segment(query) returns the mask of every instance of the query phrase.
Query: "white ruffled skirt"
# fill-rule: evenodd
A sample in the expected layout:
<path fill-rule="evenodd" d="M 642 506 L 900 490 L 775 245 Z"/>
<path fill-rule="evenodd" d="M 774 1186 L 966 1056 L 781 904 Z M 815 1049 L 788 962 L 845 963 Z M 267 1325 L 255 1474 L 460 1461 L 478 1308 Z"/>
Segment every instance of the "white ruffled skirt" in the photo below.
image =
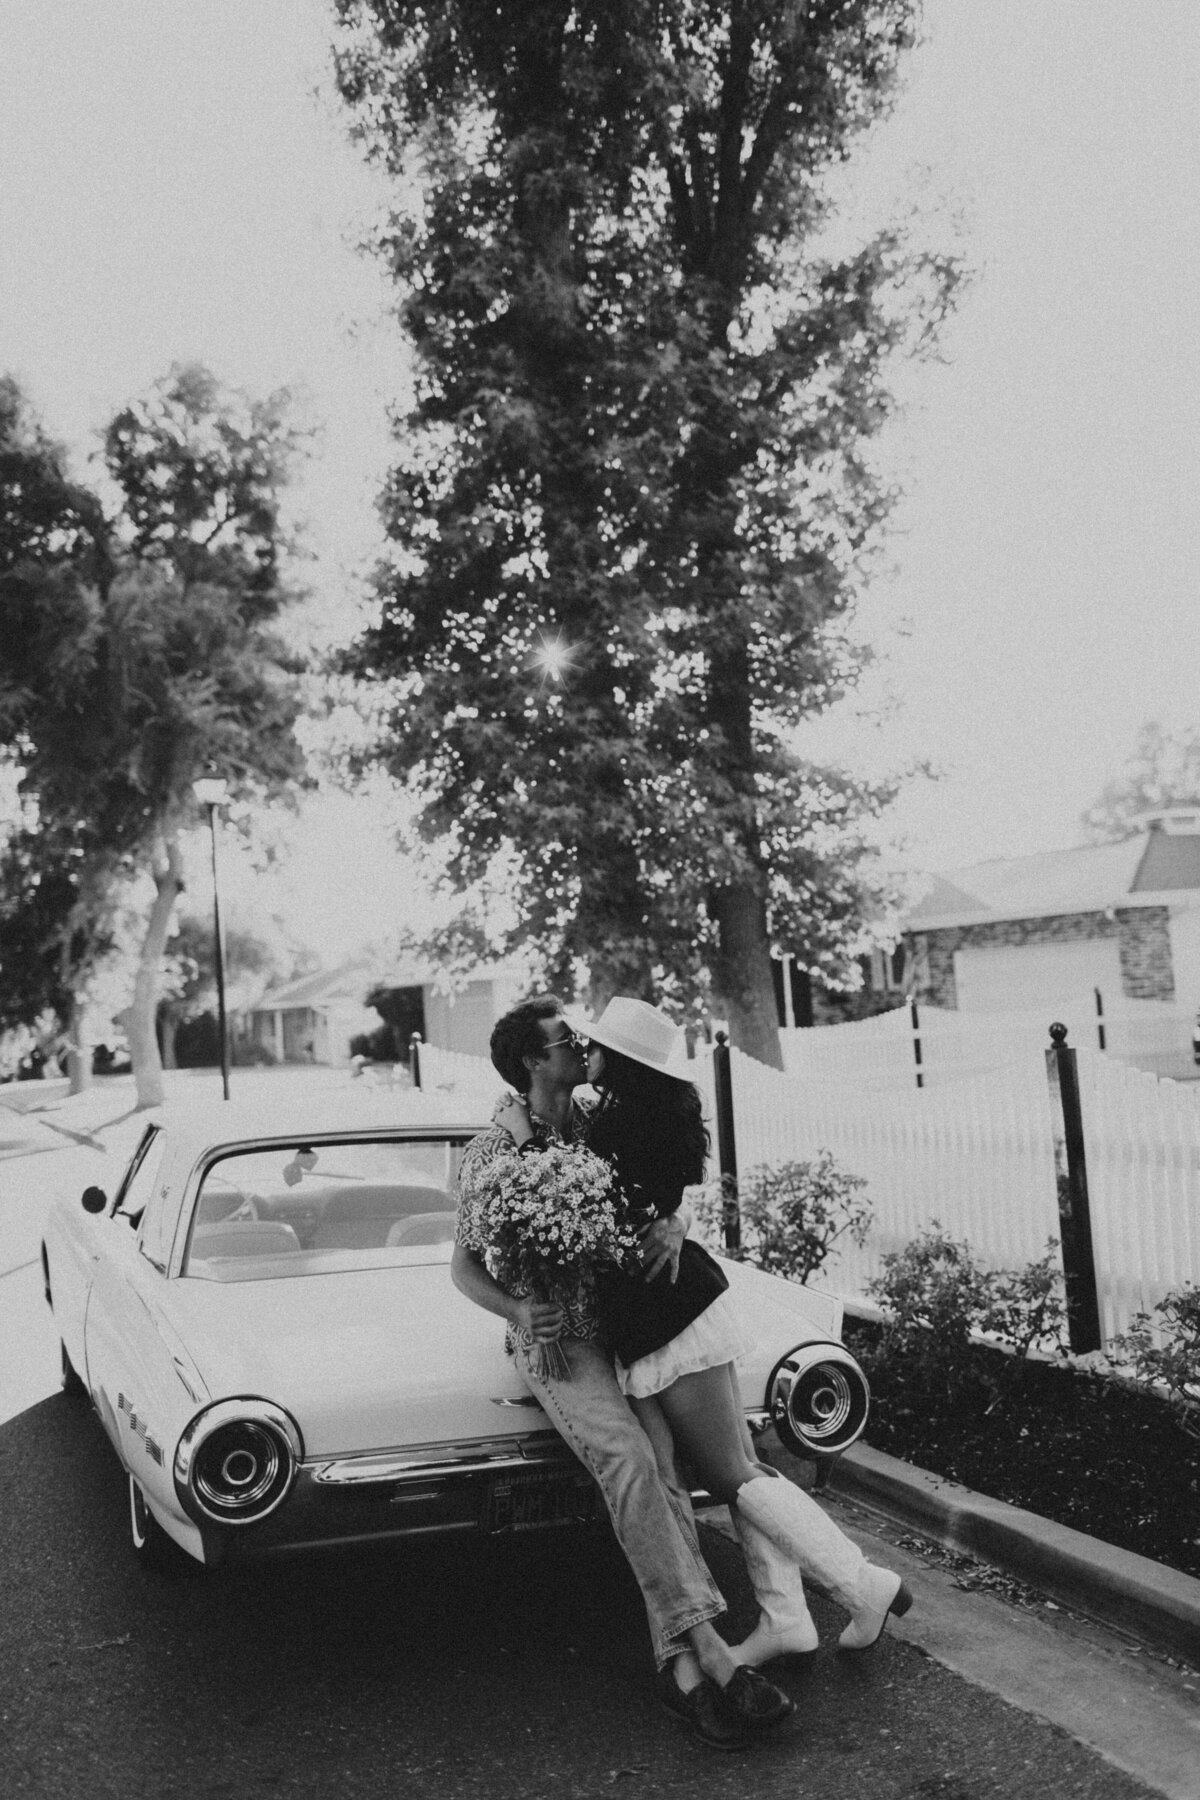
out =
<path fill-rule="evenodd" d="M 711 1303 L 702 1314 L 666 1345 L 627 1366 L 616 1360 L 615 1371 L 621 1391 L 628 1397 L 644 1398 L 662 1391 L 683 1375 L 741 1360 L 756 1350 L 758 1342 L 731 1290 L 726 1290 Z"/>

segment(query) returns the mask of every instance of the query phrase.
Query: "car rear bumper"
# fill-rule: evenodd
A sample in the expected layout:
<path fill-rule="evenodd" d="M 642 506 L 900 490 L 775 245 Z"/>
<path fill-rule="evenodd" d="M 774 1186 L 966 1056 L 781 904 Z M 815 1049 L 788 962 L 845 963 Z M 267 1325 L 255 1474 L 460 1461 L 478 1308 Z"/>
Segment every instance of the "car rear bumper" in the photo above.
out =
<path fill-rule="evenodd" d="M 504 1440 L 429 1446 L 301 1463 L 288 1499 L 267 1519 L 235 1528 L 205 1528 L 205 1562 L 235 1561 L 292 1550 L 385 1539 L 459 1532 L 491 1534 L 566 1526 L 593 1521 L 604 1512 L 592 1478 L 552 1430 Z"/>

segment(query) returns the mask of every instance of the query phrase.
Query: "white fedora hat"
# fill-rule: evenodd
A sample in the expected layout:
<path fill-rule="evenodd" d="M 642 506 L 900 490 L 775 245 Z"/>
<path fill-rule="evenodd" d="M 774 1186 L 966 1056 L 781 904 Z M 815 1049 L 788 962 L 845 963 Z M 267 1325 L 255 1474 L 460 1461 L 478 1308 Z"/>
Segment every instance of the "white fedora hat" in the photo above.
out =
<path fill-rule="evenodd" d="M 572 1010 L 566 1014 L 568 1024 L 591 1041 L 615 1051 L 645 1066 L 678 1079 L 691 1080 L 680 1028 L 661 1010 L 637 998 L 618 996 L 610 1000 L 597 1020 L 591 1022 Z"/>

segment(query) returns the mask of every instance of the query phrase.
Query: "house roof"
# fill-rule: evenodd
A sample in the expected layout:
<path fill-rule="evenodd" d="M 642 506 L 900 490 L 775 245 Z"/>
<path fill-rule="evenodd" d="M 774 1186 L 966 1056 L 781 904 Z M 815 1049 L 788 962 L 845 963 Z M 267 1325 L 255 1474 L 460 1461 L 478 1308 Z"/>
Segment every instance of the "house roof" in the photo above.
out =
<path fill-rule="evenodd" d="M 1200 834 L 1177 834 L 1155 829 L 1149 833 L 1144 856 L 1133 883 L 1133 891 L 1161 891 L 1200 887 Z"/>
<path fill-rule="evenodd" d="M 252 1012 L 269 1012 L 298 1009 L 317 1009 L 341 1000 L 366 1005 L 366 995 L 376 989 L 433 986 L 441 972 L 435 964 L 414 962 L 397 965 L 381 973 L 378 964 L 365 960 L 353 960 L 334 969 L 310 973 L 266 992 L 254 1005 Z M 477 966 L 471 973 L 470 980 L 481 980 L 520 973 L 517 964 L 495 963 Z"/>
<path fill-rule="evenodd" d="M 370 966 L 362 962 L 352 962 L 331 970 L 317 971 L 295 979 L 265 993 L 251 1009 L 256 1012 L 301 1009 L 315 1009 L 339 1000 L 348 1000 L 362 1003 L 366 992 L 372 984 Z"/>
<path fill-rule="evenodd" d="M 1191 889 L 1200 892 L 1200 834 L 1173 834 L 1155 829 L 1116 842 L 1006 859 L 995 859 L 929 878 L 928 888 L 902 922 L 906 931 L 921 931 L 982 922 L 1104 911 L 1109 908 L 1147 903 L 1146 895 Z"/>

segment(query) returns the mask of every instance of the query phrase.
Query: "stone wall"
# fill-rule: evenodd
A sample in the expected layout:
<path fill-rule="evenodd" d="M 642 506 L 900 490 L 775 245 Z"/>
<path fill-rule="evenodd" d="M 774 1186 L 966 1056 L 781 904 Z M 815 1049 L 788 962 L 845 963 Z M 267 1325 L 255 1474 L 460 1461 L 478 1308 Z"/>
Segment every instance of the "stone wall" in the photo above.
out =
<path fill-rule="evenodd" d="M 1164 906 L 1117 909 L 1111 919 L 1102 912 L 1076 913 L 1024 920 L 996 921 L 905 935 L 912 952 L 917 1000 L 947 1008 L 958 1007 L 953 955 L 959 948 L 1006 947 L 1117 938 L 1124 997 L 1172 1002 L 1176 998 L 1170 943 L 1168 909 Z"/>

